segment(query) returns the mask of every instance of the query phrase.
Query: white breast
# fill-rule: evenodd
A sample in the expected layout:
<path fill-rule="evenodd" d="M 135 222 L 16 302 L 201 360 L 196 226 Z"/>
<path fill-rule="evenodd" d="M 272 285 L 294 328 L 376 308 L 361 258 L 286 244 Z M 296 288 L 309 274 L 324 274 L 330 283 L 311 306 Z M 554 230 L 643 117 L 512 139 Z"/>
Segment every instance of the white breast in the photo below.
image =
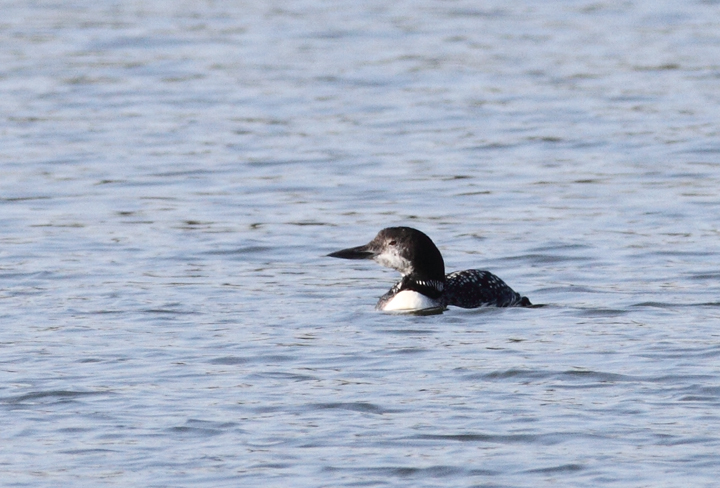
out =
<path fill-rule="evenodd" d="M 409 290 L 405 290 L 396 294 L 390 301 L 386 303 L 382 309 L 384 311 L 416 311 L 441 307 L 439 301 L 430 298 L 415 291 Z"/>

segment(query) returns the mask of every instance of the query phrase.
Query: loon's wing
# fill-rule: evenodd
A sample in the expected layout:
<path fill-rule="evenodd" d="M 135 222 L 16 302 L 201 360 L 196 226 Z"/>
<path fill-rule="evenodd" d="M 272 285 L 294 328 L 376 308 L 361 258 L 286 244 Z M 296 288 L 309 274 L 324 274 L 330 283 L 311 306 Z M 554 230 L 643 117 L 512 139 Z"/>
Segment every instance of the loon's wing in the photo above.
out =
<path fill-rule="evenodd" d="M 501 279 L 488 271 L 471 269 L 451 273 L 446 275 L 444 298 L 445 304 L 466 308 L 474 308 L 486 306 L 506 307 L 515 305 L 526 306 L 531 305 L 530 301 L 513 290 Z"/>

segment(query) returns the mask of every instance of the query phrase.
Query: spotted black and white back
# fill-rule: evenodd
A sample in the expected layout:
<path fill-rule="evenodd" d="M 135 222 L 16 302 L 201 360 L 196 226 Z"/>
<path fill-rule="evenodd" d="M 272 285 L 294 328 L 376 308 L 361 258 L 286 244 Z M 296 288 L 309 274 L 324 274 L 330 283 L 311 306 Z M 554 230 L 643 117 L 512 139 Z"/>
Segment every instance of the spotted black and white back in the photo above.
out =
<path fill-rule="evenodd" d="M 469 269 L 470 270 L 459 271 L 447 274 L 443 299 L 445 306 L 451 305 L 463 308 L 474 308 L 486 306 L 506 307 L 518 305 L 523 306 L 531 305 L 530 301 L 513 290 L 501 279 L 492 273 L 483 270 Z"/>

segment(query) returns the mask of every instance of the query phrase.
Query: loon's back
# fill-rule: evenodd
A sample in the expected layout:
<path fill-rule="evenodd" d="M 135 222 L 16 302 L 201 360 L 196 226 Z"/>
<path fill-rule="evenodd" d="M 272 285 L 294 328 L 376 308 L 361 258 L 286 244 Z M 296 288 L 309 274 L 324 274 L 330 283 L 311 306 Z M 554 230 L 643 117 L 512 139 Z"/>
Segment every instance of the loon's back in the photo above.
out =
<path fill-rule="evenodd" d="M 469 269 L 470 270 L 459 271 L 447 274 L 443 296 L 443 302 L 445 306 L 451 305 L 463 308 L 474 308 L 488 306 L 504 307 L 515 306 L 527 306 L 532 305 L 528 298 L 522 296 L 511 288 L 501 279 L 492 273 L 483 270 Z"/>

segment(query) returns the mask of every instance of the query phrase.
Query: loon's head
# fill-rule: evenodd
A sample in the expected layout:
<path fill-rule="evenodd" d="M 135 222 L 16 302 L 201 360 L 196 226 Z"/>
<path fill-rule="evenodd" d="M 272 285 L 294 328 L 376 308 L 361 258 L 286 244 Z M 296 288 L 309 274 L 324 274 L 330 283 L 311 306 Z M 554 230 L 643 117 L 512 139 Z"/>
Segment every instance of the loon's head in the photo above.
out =
<path fill-rule="evenodd" d="M 400 272 L 404 276 L 410 276 L 422 280 L 437 280 L 444 283 L 445 278 L 444 263 L 441 253 L 429 237 L 421 231 L 407 227 L 390 227 L 380 231 L 374 239 L 365 245 L 341 250 L 327 255 L 331 257 L 350 259 L 371 259 L 384 266 L 392 268 Z"/>

